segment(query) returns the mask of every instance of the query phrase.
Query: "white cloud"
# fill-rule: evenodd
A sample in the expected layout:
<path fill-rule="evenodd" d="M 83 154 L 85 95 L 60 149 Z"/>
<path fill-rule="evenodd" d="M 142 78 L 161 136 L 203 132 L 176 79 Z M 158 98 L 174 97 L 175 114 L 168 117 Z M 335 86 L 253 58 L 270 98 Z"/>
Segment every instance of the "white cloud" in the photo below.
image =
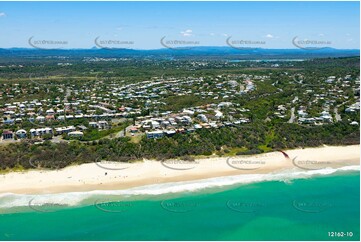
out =
<path fill-rule="evenodd" d="M 319 34 L 320 37 L 324 37 L 325 35 L 322 33 Z"/>
<path fill-rule="evenodd" d="M 119 24 L 121 25 L 116 26 L 116 30 L 121 31 L 131 26 L 129 25 L 123 24 Z"/>
<path fill-rule="evenodd" d="M 182 34 L 180 35 L 187 36 L 192 36 L 193 34 L 192 33 L 193 31 L 189 29 L 187 30 L 179 32 Z"/>
<path fill-rule="evenodd" d="M 0 12 L 0 17 L 5 17 L 6 16 L 5 12 Z"/>
<path fill-rule="evenodd" d="M 228 34 L 225 33 L 221 35 L 224 35 L 222 36 L 228 37 Z"/>
<path fill-rule="evenodd" d="M 273 38 L 275 37 L 271 34 L 267 34 L 266 37 L 267 38 Z"/>

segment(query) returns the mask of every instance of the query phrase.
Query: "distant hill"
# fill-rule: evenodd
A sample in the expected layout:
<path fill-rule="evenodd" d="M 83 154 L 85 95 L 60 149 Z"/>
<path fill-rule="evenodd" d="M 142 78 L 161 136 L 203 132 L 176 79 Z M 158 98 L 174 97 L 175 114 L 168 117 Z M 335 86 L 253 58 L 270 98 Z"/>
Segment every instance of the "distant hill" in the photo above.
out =
<path fill-rule="evenodd" d="M 186 49 L 161 49 L 147 50 L 125 49 L 101 49 L 94 47 L 90 49 L 67 49 L 47 50 L 24 48 L 16 48 L 0 49 L 0 57 L 28 57 L 61 56 L 73 58 L 95 57 L 102 58 L 169 58 L 169 57 L 182 59 L 187 58 L 204 58 L 235 59 L 284 58 L 306 58 L 339 57 L 360 56 L 360 50 L 356 49 L 341 49 L 325 48 L 317 50 L 295 49 L 264 49 L 260 48 L 256 49 L 244 49 L 242 50 L 229 47 L 197 47 Z"/>

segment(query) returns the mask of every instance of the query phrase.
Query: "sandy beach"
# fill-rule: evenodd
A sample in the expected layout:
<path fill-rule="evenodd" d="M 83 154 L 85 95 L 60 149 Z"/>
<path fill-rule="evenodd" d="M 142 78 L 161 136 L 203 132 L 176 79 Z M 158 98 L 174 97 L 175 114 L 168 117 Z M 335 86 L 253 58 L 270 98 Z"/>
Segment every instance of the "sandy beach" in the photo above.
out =
<path fill-rule="evenodd" d="M 315 148 L 310 148 L 290 150 L 286 150 L 285 155 L 280 152 L 274 152 L 250 156 L 218 157 L 213 157 L 201 159 L 197 159 L 192 162 L 176 160 L 160 161 L 144 160 L 143 162 L 129 163 L 119 163 L 107 161 L 102 161 L 98 163 L 94 163 L 72 166 L 59 170 L 32 170 L 21 172 L 13 172 L 0 175 L 0 193 L 33 194 L 42 194 L 99 190 L 118 190 L 145 185 L 181 181 L 188 181 L 200 179 L 234 175 L 249 174 L 261 174 L 292 169 L 311 170 L 329 167 L 335 168 L 344 166 L 359 165 L 360 159 L 360 145 L 353 145 L 351 146 L 326 146 Z"/>

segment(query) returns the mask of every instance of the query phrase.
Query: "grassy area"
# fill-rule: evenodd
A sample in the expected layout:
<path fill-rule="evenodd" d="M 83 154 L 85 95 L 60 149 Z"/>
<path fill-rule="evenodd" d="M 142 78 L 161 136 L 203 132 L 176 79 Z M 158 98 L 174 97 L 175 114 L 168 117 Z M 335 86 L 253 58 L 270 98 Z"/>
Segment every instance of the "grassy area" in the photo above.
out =
<path fill-rule="evenodd" d="M 140 142 L 144 136 L 145 135 L 139 135 L 135 136 L 130 136 L 131 140 L 130 141 L 131 143 L 135 143 L 136 144 Z"/>
<path fill-rule="evenodd" d="M 120 126 L 118 127 L 113 128 L 106 130 L 102 130 L 100 131 L 96 129 L 88 130 L 90 131 L 85 132 L 84 136 L 80 139 L 83 141 L 91 141 L 98 140 L 105 137 L 115 133 L 119 132 L 125 128 L 124 126 Z"/>
<path fill-rule="evenodd" d="M 11 168 L 6 168 L 5 170 L 1 170 L 0 168 L 0 174 L 6 174 L 12 172 L 23 172 L 27 170 L 25 169 L 20 165 L 18 164 L 17 163 L 16 167 L 9 169 Z"/>
<path fill-rule="evenodd" d="M 91 129 L 88 130 L 84 132 L 84 136 L 79 139 L 80 138 L 71 138 L 67 136 L 64 137 L 64 139 L 69 140 L 91 141 L 100 140 L 98 139 L 107 138 L 111 138 L 109 139 L 115 138 L 116 134 L 117 133 L 125 129 L 129 124 L 128 122 L 124 122 L 126 123 L 119 124 L 119 126 L 114 127 L 110 129 L 105 130 Z"/>
<path fill-rule="evenodd" d="M 246 152 L 248 149 L 245 147 L 235 147 L 237 148 L 233 148 L 229 149 L 229 152 L 224 154 L 227 156 L 235 156 L 238 154 L 236 153 L 242 152 Z"/>
<path fill-rule="evenodd" d="M 164 102 L 168 104 L 164 107 L 162 108 L 165 110 L 174 110 L 178 111 L 183 109 L 184 108 L 188 108 L 188 107 L 204 105 L 210 102 L 210 100 L 208 99 L 203 99 L 198 96 L 192 95 L 187 95 L 183 96 L 171 96 L 164 99 Z"/>
<path fill-rule="evenodd" d="M 266 146 L 268 145 L 259 145 L 258 148 L 264 152 L 268 152 L 272 151 L 272 148 L 268 147 Z"/>

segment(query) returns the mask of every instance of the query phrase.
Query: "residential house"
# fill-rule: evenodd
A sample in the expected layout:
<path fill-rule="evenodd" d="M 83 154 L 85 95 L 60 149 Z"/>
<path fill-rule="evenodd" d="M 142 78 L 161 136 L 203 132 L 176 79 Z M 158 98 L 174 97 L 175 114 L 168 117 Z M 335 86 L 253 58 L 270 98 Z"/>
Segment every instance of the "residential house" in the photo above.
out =
<path fill-rule="evenodd" d="M 27 131 L 23 129 L 19 129 L 21 130 L 16 131 L 16 133 L 15 133 L 18 138 L 21 139 L 28 137 L 27 136 Z"/>
<path fill-rule="evenodd" d="M 3 140 L 9 140 L 14 138 L 14 135 L 12 131 L 6 130 L 4 132 L 3 130 L 2 136 Z"/>

